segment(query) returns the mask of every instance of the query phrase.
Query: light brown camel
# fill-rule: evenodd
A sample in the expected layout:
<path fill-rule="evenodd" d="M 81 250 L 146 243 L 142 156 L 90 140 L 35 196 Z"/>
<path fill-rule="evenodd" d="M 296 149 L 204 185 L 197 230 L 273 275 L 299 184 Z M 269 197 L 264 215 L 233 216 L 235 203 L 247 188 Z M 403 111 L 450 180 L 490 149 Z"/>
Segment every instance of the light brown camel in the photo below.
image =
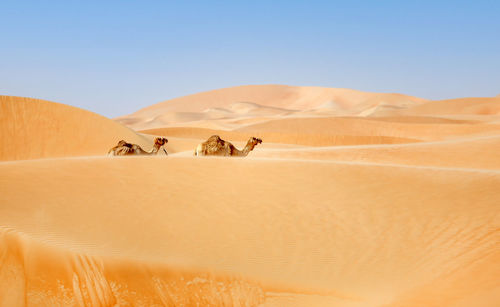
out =
<path fill-rule="evenodd" d="M 247 143 L 243 150 L 238 150 L 234 145 L 229 142 L 223 140 L 217 135 L 213 135 L 206 141 L 198 145 L 194 153 L 195 156 L 230 156 L 243 157 L 247 156 L 249 152 L 253 150 L 256 145 L 262 143 L 261 139 L 253 137 L 250 138 Z"/>
<path fill-rule="evenodd" d="M 165 145 L 169 141 L 165 138 L 156 138 L 154 144 L 153 149 L 149 152 L 142 149 L 139 145 L 135 144 L 128 143 L 123 140 L 119 141 L 117 145 L 112 148 L 108 151 L 108 156 L 114 156 L 137 155 L 156 155 L 161 147 Z M 168 154 L 164 147 L 163 150 L 167 156 Z"/>

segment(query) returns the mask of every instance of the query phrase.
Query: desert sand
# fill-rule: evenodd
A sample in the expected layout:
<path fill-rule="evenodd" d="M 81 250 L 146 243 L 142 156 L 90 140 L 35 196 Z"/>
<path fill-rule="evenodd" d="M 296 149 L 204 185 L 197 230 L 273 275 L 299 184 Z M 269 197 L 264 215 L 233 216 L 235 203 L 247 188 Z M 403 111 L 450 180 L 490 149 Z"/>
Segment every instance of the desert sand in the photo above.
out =
<path fill-rule="evenodd" d="M 369 93 L 345 89 L 267 85 L 219 89 L 162 102 L 113 120 L 63 104 L 28 98 L 0 96 L 0 306 L 498 306 L 500 302 L 500 97 L 455 99 L 434 101 L 398 94 Z M 195 146 L 215 133 L 241 148 L 251 135 L 264 139 L 246 158 L 194 157 Z M 155 136 L 168 137 L 168 156 L 106 157 L 107 151 L 122 138 L 150 150 Z"/>

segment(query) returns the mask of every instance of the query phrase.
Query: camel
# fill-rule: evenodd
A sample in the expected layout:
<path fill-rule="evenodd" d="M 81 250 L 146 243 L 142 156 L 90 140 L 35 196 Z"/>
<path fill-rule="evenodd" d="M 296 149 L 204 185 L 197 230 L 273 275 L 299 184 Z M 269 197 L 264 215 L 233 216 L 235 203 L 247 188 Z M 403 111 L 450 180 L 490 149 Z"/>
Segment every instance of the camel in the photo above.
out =
<path fill-rule="evenodd" d="M 256 145 L 262 143 L 261 139 L 253 137 L 250 138 L 247 143 L 243 150 L 238 150 L 234 145 L 229 142 L 223 140 L 217 135 L 212 135 L 208 140 L 198 145 L 194 153 L 195 156 L 229 156 L 244 157 L 248 155 L 250 151 L 252 151 Z"/>
<path fill-rule="evenodd" d="M 169 141 L 165 138 L 155 138 L 153 149 L 149 152 L 142 149 L 139 145 L 135 144 L 128 143 L 124 140 L 120 140 L 117 145 L 112 148 L 108 151 L 108 156 L 114 156 L 137 155 L 156 155 L 161 147 L 165 145 Z M 164 147 L 163 149 L 166 155 L 168 154 Z"/>

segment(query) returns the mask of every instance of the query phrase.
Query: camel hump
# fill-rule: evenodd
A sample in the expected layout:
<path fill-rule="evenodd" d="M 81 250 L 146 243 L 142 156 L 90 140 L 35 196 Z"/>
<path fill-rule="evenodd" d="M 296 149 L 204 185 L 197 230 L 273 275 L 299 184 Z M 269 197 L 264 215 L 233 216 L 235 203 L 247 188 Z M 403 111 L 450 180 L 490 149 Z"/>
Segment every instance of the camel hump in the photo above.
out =
<path fill-rule="evenodd" d="M 125 147 L 132 148 L 133 144 L 129 143 L 124 140 L 120 140 L 116 146 L 117 147 Z"/>
<path fill-rule="evenodd" d="M 209 142 L 219 142 L 223 140 L 217 135 L 213 135 L 206 141 Z"/>

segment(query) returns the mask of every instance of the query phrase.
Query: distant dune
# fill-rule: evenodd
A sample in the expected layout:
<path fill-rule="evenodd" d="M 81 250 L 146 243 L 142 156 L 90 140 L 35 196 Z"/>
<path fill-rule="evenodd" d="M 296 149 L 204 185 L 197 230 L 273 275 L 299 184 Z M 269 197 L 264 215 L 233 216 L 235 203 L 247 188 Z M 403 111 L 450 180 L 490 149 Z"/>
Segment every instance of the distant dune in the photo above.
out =
<path fill-rule="evenodd" d="M 175 114 L 179 112 L 189 112 L 192 116 L 191 121 L 196 121 L 207 115 L 202 113 L 211 108 L 221 108 L 233 114 L 225 114 L 220 118 L 238 118 L 259 115 L 289 115 L 294 114 L 300 116 L 302 111 L 307 114 L 326 115 L 356 115 L 368 109 L 381 105 L 388 105 L 396 107 L 423 103 L 428 100 L 400 94 L 385 94 L 364 92 L 347 89 L 312 87 L 303 87 L 279 85 L 249 85 L 222 89 L 195 94 L 166 101 L 142 109 L 132 114 L 115 119 L 137 130 L 146 130 L 179 123 L 178 119 L 173 118 L 169 120 L 159 121 L 157 116 L 164 114 Z M 184 117 L 183 121 L 187 121 Z"/>
<path fill-rule="evenodd" d="M 165 101 L 113 120 L 71 106 L 34 99 L 0 95 L 0 306 L 249 306 L 270 307 L 293 306 L 389 307 L 408 306 L 498 306 L 500 301 L 500 155 L 500 98 L 468 98 L 434 101 L 398 94 L 382 94 L 343 89 L 268 85 L 236 87 L 211 91 Z M 215 133 L 241 149 L 252 135 L 264 140 L 245 158 L 194 157 L 195 146 Z M 105 157 L 107 150 L 121 138 L 150 149 L 154 136 L 167 136 L 169 157 Z"/>
<path fill-rule="evenodd" d="M 132 130 L 102 116 L 77 108 L 57 103 L 36 99 L 7 96 L 0 96 L 0 160 L 19 160 L 40 158 L 97 155 L 103 155 L 121 139 L 126 139 L 150 149 L 152 145 L 148 137 L 140 136 Z"/>
<path fill-rule="evenodd" d="M 500 115 L 500 98 L 499 96 L 491 98 L 464 98 L 445 100 L 433 101 L 409 107 L 408 108 L 381 112 L 379 112 L 385 116 L 389 115 L 426 115 L 430 116 L 445 115 L 451 116 L 456 115 Z"/>

